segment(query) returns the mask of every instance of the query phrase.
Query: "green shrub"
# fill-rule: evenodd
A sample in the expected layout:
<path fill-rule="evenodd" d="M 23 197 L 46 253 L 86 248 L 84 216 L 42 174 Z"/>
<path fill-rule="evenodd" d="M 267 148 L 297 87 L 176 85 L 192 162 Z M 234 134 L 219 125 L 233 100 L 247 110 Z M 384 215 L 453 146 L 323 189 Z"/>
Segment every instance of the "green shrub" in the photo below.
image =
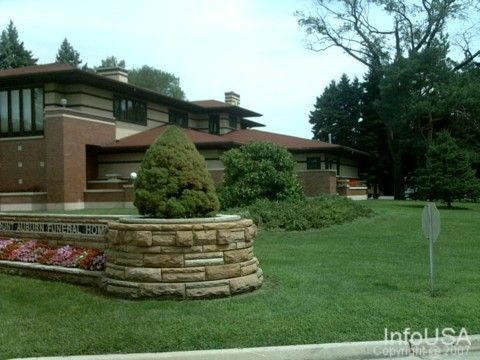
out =
<path fill-rule="evenodd" d="M 259 199 L 279 200 L 288 199 L 303 199 L 303 190 L 294 171 L 295 162 L 289 152 L 281 146 L 273 143 L 253 141 L 238 149 L 233 149 L 226 152 L 221 159 L 225 167 L 225 176 L 223 185 L 219 190 L 220 199 L 223 208 L 248 205 Z"/>
<path fill-rule="evenodd" d="M 162 218 L 172 218 L 199 217 L 213 215 L 219 210 L 219 203 L 211 176 L 207 169 L 205 161 L 196 149 L 194 145 L 178 127 L 170 126 L 165 131 L 146 152 L 135 185 L 135 204 L 140 214 Z"/>
<path fill-rule="evenodd" d="M 372 215 L 374 211 L 349 199 L 345 198 L 327 195 L 323 195 L 313 199 L 290 201 L 289 200 L 279 201 L 259 200 L 244 208 L 237 208 L 229 209 L 228 212 L 232 213 L 236 213 L 251 219 L 258 225 L 266 229 L 299 230 L 318 229 L 333 225 L 352 221 L 359 217 Z"/>

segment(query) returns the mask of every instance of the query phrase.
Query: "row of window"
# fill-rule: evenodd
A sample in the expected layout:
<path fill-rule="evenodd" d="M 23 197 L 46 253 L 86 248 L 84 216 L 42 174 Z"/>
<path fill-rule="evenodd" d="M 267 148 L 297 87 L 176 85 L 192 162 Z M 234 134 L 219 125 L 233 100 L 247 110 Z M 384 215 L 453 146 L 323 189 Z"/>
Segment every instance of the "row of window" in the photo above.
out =
<path fill-rule="evenodd" d="M 188 114 L 184 112 L 172 111 L 169 114 L 169 123 L 178 125 L 178 126 L 186 128 L 188 127 Z M 208 125 L 209 129 L 209 133 L 214 134 L 220 134 L 220 118 L 218 114 L 213 114 L 209 116 Z M 235 117 L 231 117 L 229 120 L 229 126 L 235 128 L 236 128 L 238 119 Z"/>
<path fill-rule="evenodd" d="M 43 133 L 44 119 L 44 97 L 43 88 L 28 88 L 4 90 L 0 90 L 0 136 L 4 137 L 9 136 L 19 136 L 38 135 Z M 147 110 L 146 103 L 126 97 L 114 96 L 113 109 L 114 117 L 118 120 L 143 125 L 147 125 Z M 185 128 L 188 128 L 188 113 L 176 111 L 169 112 L 169 122 Z M 209 132 L 213 134 L 219 134 L 220 130 L 219 114 L 209 116 Z M 232 114 L 229 118 L 229 126 L 233 128 L 237 128 L 238 118 Z"/>
<path fill-rule="evenodd" d="M 143 102 L 124 97 L 114 96 L 113 110 L 114 116 L 117 120 L 143 125 L 147 125 L 147 111 L 146 104 Z"/>
<path fill-rule="evenodd" d="M 307 170 L 321 170 L 322 168 L 322 163 L 324 163 L 324 165 L 323 169 L 328 170 L 336 170 L 338 176 L 340 169 L 338 159 L 334 159 L 326 157 L 324 161 L 322 161 L 320 157 L 308 157 L 307 160 Z"/>
<path fill-rule="evenodd" d="M 21 88 L 23 89 L 0 90 L 0 137 L 19 136 L 24 136 L 39 135 L 43 133 L 44 121 L 44 99 L 43 88 Z"/>

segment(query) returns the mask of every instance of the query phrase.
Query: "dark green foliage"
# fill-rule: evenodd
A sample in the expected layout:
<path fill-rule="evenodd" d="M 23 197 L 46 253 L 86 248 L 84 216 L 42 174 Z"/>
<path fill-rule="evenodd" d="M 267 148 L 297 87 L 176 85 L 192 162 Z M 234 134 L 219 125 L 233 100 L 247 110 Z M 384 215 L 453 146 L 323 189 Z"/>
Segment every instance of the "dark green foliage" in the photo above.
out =
<path fill-rule="evenodd" d="M 240 148 L 227 151 L 221 159 L 225 167 L 225 177 L 223 185 L 219 192 L 222 208 L 248 205 L 259 199 L 281 200 L 286 199 L 303 199 L 303 190 L 294 171 L 295 162 L 289 152 L 281 146 L 270 142 L 253 141 Z"/>
<path fill-rule="evenodd" d="M 204 158 L 200 155 L 195 146 L 177 126 L 169 126 L 165 131 L 146 152 L 135 185 L 135 199 L 134 203 L 140 214 L 160 218 L 185 218 L 209 216 L 213 215 L 219 210 L 219 203 L 211 176 L 207 169 Z"/>
<path fill-rule="evenodd" d="M 185 99 L 185 93 L 181 88 L 179 78 L 173 74 L 145 65 L 140 68 L 134 68 L 129 71 L 129 83 L 156 91 L 162 94 L 179 99 Z"/>
<path fill-rule="evenodd" d="M 480 182 L 475 176 L 475 171 L 472 169 L 470 160 L 467 152 L 458 147 L 454 140 L 448 132 L 442 132 L 429 147 L 426 156 L 426 168 L 419 171 L 420 175 L 418 178 L 418 192 L 420 197 L 432 200 L 444 200 L 450 208 L 452 201 L 466 198 L 477 199 L 480 194 Z"/>
<path fill-rule="evenodd" d="M 358 127 L 360 123 L 361 113 L 361 104 L 362 88 L 357 78 L 350 82 L 347 75 L 343 74 L 339 82 L 332 81 L 317 100 L 313 110 L 310 114 L 309 121 L 312 125 L 313 138 L 328 142 L 328 134 L 332 134 L 332 141 L 337 144 L 352 147 L 357 147 L 358 143 Z"/>
<path fill-rule="evenodd" d="M 73 47 L 68 41 L 66 37 L 62 43 L 60 47 L 56 56 L 56 62 L 69 64 L 73 66 L 78 67 L 82 62 L 81 58 L 80 60 L 80 54 Z"/>
<path fill-rule="evenodd" d="M 244 208 L 229 209 L 229 212 L 242 215 L 253 220 L 258 225 L 266 229 L 299 230 L 318 229 L 333 225 L 349 222 L 359 217 L 373 215 L 372 210 L 349 199 L 348 198 L 325 195 L 312 199 L 292 201 L 290 200 L 276 201 L 272 201 L 265 199 L 259 200 Z"/>
<path fill-rule="evenodd" d="M 18 32 L 11 20 L 6 29 L 2 31 L 0 39 L 0 69 L 5 69 L 16 68 L 26 66 L 35 65 L 37 61 L 33 56 L 31 52 L 25 49 L 23 43 L 19 41 Z"/>
<path fill-rule="evenodd" d="M 106 58 L 101 60 L 101 66 L 99 67 L 112 68 L 118 67 L 122 68 L 125 68 L 125 61 L 123 60 L 119 60 L 114 56 L 110 56 Z"/>

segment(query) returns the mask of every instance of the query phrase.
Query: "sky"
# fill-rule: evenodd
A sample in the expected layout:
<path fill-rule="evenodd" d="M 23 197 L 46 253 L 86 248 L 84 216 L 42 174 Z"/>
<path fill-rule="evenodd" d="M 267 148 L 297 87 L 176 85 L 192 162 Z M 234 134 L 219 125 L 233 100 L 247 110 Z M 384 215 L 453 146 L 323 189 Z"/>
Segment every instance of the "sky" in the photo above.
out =
<path fill-rule="evenodd" d="M 32 51 L 40 64 L 53 62 L 62 40 L 66 37 L 89 66 L 99 66 L 100 60 L 112 55 L 125 60 L 128 68 L 149 65 L 176 74 L 188 100 L 214 99 L 223 101 L 225 91 L 234 91 L 240 94 L 242 107 L 261 113 L 262 117 L 252 119 L 266 125 L 262 130 L 309 138 L 312 134 L 308 118 L 316 100 L 331 80 L 338 80 L 342 74 L 361 77 L 366 68 L 337 49 L 318 52 L 307 50 L 304 30 L 299 27 L 294 11 L 311 9 L 312 0 L 129 0 L 84 0 L 80 1 L 34 0 L 0 0 L 0 29 L 4 28 L 12 19 L 26 48 Z"/>

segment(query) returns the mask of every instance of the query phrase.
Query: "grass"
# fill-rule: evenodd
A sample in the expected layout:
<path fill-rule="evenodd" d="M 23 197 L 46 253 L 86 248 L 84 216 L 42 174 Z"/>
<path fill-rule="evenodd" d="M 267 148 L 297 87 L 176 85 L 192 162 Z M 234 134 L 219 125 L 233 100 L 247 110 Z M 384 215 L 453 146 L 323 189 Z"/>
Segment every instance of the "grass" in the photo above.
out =
<path fill-rule="evenodd" d="M 115 353 L 147 352 L 370 340 L 384 339 L 385 327 L 392 331 L 401 331 L 408 327 L 417 330 L 451 327 L 458 329 L 465 326 L 469 334 L 480 333 L 480 249 L 478 236 L 480 228 L 480 205 L 472 204 L 464 205 L 462 210 L 440 209 L 443 229 L 435 246 L 438 295 L 432 299 L 428 291 L 428 244 L 421 232 L 420 221 L 422 202 L 369 201 L 364 203 L 376 210 L 376 216 L 320 230 L 301 232 L 260 232 L 256 243 L 255 252 L 265 273 L 266 283 L 262 289 L 254 293 L 233 298 L 202 301 L 131 301 L 108 298 L 91 289 L 59 283 L 5 275 L 0 275 L 0 358 L 24 356 Z"/>

